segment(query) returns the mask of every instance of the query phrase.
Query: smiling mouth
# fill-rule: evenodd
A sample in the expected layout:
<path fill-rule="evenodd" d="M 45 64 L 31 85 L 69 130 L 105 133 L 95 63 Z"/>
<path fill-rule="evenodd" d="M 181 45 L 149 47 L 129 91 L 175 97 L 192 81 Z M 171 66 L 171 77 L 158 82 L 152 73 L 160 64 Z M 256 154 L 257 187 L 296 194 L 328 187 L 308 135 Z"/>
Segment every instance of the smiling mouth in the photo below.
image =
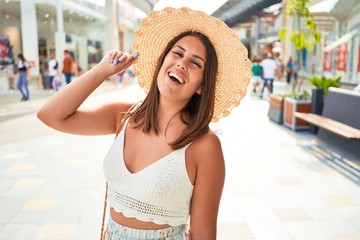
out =
<path fill-rule="evenodd" d="M 172 72 L 171 72 L 168 74 L 171 80 L 180 84 L 184 84 L 185 82 L 183 79 L 176 74 Z"/>

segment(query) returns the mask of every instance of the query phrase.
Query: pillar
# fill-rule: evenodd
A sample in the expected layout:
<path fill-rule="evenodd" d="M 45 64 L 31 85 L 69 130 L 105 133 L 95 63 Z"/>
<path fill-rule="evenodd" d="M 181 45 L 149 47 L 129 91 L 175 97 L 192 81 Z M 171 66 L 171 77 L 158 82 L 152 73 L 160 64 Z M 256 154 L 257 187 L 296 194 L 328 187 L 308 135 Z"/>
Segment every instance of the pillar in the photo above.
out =
<path fill-rule="evenodd" d="M 110 50 L 114 49 L 118 49 L 120 48 L 119 43 L 119 35 L 118 18 L 117 13 L 118 5 L 116 0 L 106 0 L 106 9 L 107 15 L 109 18 L 107 24 L 106 22 L 107 27 L 106 31 L 107 37 L 106 35 L 105 41 L 104 54 Z"/>
<path fill-rule="evenodd" d="M 63 11 L 63 7 L 62 0 L 57 0 L 56 4 L 57 16 L 57 31 L 55 34 L 55 38 L 56 58 L 58 62 L 59 66 L 59 70 L 63 69 L 62 68 L 62 64 L 64 56 L 63 50 L 64 52 L 65 48 L 65 35 L 64 28 Z"/>
<path fill-rule="evenodd" d="M 31 75 L 39 76 L 39 65 L 38 42 L 38 35 L 37 24 L 36 7 L 34 1 L 24 0 L 20 0 L 21 22 L 21 28 L 22 50 L 23 54 L 25 58 L 30 62 L 34 63 L 31 69 Z"/>
<path fill-rule="evenodd" d="M 261 20 L 259 16 L 255 16 L 255 40 L 254 55 L 259 55 L 259 45 L 258 41 L 260 37 L 261 25 Z"/>

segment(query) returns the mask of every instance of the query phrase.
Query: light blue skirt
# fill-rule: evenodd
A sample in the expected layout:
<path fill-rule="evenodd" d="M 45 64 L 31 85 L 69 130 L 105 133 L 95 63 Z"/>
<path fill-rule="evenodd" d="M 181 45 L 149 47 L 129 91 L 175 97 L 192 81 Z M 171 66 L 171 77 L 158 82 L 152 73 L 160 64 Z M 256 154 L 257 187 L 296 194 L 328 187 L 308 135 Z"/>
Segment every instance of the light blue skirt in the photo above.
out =
<path fill-rule="evenodd" d="M 107 227 L 105 235 L 105 240 L 190 240 L 190 235 L 187 229 L 187 225 L 184 224 L 176 227 L 170 227 L 162 229 L 152 230 L 144 230 L 131 228 L 123 226 L 119 224 L 114 221 L 110 217 L 108 221 Z"/>

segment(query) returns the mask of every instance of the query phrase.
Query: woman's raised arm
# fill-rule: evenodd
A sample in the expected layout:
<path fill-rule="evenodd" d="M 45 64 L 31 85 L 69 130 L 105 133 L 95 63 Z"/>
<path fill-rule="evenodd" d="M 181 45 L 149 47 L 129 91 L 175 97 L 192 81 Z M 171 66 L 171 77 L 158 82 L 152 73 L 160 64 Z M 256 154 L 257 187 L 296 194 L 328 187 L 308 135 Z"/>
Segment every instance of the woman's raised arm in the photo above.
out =
<path fill-rule="evenodd" d="M 113 103 L 105 105 L 99 108 L 90 110 L 79 110 L 80 106 L 93 91 L 106 79 L 112 75 L 124 70 L 131 65 L 137 56 L 137 54 L 130 55 L 115 51 L 109 51 L 97 65 L 74 81 L 67 85 L 62 89 L 51 97 L 37 113 L 38 118 L 47 125 L 57 130 L 64 132 L 76 134 L 89 135 L 109 134 L 115 132 L 117 120 L 119 116 L 119 112 L 125 112 L 130 106 L 130 104 Z M 114 61 L 118 62 L 115 65 Z"/>

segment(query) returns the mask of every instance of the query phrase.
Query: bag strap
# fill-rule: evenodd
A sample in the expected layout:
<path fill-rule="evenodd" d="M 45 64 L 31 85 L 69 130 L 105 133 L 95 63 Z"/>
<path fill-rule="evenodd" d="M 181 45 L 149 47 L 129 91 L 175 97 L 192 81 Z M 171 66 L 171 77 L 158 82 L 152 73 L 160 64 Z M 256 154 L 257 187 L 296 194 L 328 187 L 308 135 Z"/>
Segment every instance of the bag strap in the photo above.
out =
<path fill-rule="evenodd" d="M 138 102 L 138 103 L 133 104 L 125 113 L 121 120 L 119 125 L 116 128 L 116 136 L 119 134 L 127 118 L 140 106 L 142 102 Z M 102 217 L 101 230 L 100 240 L 105 240 L 106 232 L 104 229 L 104 226 L 106 214 L 107 205 L 108 187 L 108 183 L 106 182 L 105 196 L 104 203 L 103 213 Z"/>
<path fill-rule="evenodd" d="M 102 218 L 101 231 L 100 240 L 105 240 L 106 231 L 104 231 L 104 225 L 106 214 L 107 202 L 108 188 L 108 184 L 106 181 L 105 195 L 104 202 L 104 206 Z"/>

